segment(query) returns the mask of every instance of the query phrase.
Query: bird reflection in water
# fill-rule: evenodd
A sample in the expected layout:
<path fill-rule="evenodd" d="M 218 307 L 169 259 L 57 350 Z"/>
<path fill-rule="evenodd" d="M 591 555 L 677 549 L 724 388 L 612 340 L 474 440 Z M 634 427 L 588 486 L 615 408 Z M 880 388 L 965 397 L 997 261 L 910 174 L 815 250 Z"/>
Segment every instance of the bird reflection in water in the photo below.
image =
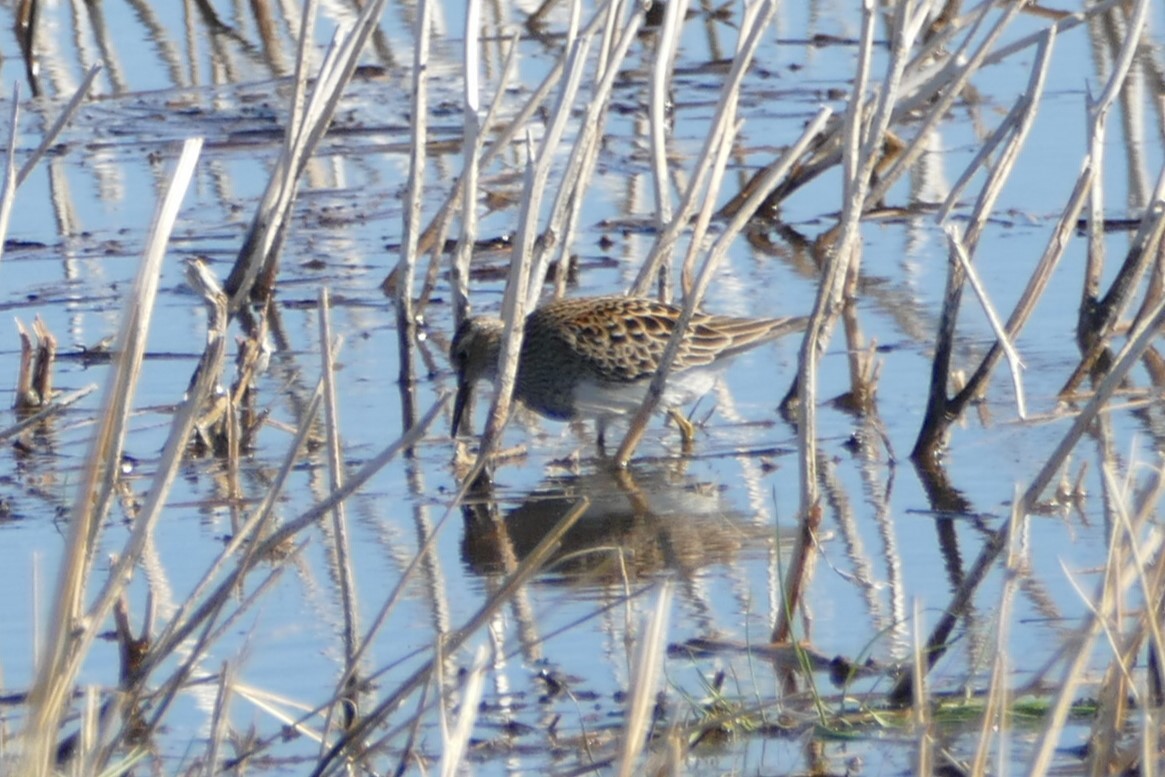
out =
<path fill-rule="evenodd" d="M 632 582 L 669 570 L 684 578 L 702 567 L 732 562 L 746 549 L 753 554 L 766 548 L 775 536 L 771 527 L 750 522 L 729 510 L 723 499 L 723 488 L 715 484 L 698 482 L 679 471 L 670 471 L 657 465 L 648 470 L 601 467 L 587 473 L 549 477 L 503 516 L 498 516 L 499 502 L 488 486 L 468 498 L 463 506 L 466 524 L 462 545 L 462 559 L 470 570 L 482 576 L 504 575 L 529 554 L 566 513 L 584 497 L 591 501 L 585 512 L 569 530 L 544 568 L 541 579 L 595 585 Z"/>

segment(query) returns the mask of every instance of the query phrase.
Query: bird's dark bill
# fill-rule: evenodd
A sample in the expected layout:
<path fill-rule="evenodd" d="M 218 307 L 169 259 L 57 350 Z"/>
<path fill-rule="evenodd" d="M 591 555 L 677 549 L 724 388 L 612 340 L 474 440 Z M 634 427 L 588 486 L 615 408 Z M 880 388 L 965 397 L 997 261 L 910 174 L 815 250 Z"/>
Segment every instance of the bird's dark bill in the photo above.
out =
<path fill-rule="evenodd" d="M 459 380 L 454 402 L 451 435 L 456 438 L 459 432 L 462 418 L 466 406 L 471 398 L 471 385 L 466 381 Z"/>

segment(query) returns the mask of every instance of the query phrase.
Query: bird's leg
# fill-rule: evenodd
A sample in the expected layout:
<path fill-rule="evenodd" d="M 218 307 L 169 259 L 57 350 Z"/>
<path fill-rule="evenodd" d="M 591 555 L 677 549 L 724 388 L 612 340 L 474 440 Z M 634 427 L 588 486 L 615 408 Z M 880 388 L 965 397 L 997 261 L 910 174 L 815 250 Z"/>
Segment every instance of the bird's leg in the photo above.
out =
<path fill-rule="evenodd" d="M 605 436 L 607 421 L 606 417 L 600 416 L 596 419 L 597 441 L 597 446 L 599 457 L 605 457 Z"/>
<path fill-rule="evenodd" d="M 677 408 L 670 408 L 667 412 L 669 416 L 676 424 L 681 436 L 682 446 L 683 453 L 687 454 L 691 452 L 695 435 L 695 427 Z"/>

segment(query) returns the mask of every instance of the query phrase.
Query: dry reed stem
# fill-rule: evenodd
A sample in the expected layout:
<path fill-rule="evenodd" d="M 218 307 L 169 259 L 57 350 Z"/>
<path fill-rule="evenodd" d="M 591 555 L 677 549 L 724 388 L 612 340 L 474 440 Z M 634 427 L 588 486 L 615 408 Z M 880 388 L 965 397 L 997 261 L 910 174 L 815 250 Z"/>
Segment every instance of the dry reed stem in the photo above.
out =
<path fill-rule="evenodd" d="M 479 122 L 483 132 L 478 142 L 484 150 L 476 153 L 478 169 L 486 167 L 503 151 L 510 148 L 513 140 L 529 119 L 535 114 L 562 74 L 564 65 L 564 58 L 555 59 L 551 69 L 516 116 L 509 123 L 498 129 L 489 145 L 485 146 L 484 129 L 493 129 L 497 114 L 504 103 L 503 97 L 515 66 L 519 34 L 511 36 L 511 46 L 497 82 L 498 90 L 493 96 L 485 118 Z M 418 249 L 422 251 L 442 249 L 436 242 L 436 234 L 444 229 L 444 224 L 450 217 L 453 209 L 467 207 L 462 197 L 466 188 L 460 179 L 457 185 L 451 187 L 449 194 L 419 238 Z M 396 281 L 391 272 L 382 284 L 382 288 L 390 288 Z M 597 22 L 597 16 L 587 28 L 593 30 Z M 468 264 L 465 264 L 465 282 L 468 283 Z M 475 204 L 477 199 L 471 196 L 470 201 Z M 472 250 L 471 239 L 468 251 Z"/>
<path fill-rule="evenodd" d="M 912 457 L 933 466 L 950 425 L 970 401 L 979 396 L 1004 350 L 999 342 L 994 343 L 964 386 L 949 400 L 946 394 L 955 321 L 961 293 L 962 279 L 956 275 L 948 278 L 947 291 L 931 380 L 926 416 L 912 452 Z M 988 179 L 978 197 L 971 221 L 965 231 L 967 245 L 974 246 L 1006 179 L 1010 174 L 1016 156 L 1030 129 L 1045 81 L 1055 36 L 1049 32 L 1042 39 L 1031 71 L 1026 96 L 1021 98 L 1000 128 L 1011 127 L 1012 116 L 1018 117 L 1018 124 L 997 163 L 990 170 Z M 1034 309 L 1062 256 L 1075 225 L 1079 210 L 1095 176 L 1095 171 L 1087 161 L 1049 242 L 1008 320 L 1006 330 L 1013 337 L 1018 334 Z"/>
<path fill-rule="evenodd" d="M 1123 263 L 1107 293 L 1100 300 L 1092 300 L 1088 310 L 1082 311 L 1081 316 L 1088 319 L 1087 348 L 1076 368 L 1061 390 L 1061 394 L 1070 393 L 1091 372 L 1106 349 L 1120 319 L 1133 301 L 1132 295 L 1151 264 L 1158 260 L 1158 252 L 1165 237 L 1165 167 L 1159 175 L 1151 200 L 1146 208 L 1135 236 Z"/>
<path fill-rule="evenodd" d="M 1165 655 L 1165 637 L 1160 620 L 1157 616 L 1163 599 L 1162 576 L 1165 571 L 1165 558 L 1149 558 L 1140 545 L 1137 534 L 1138 529 L 1143 526 L 1150 513 L 1155 512 L 1165 483 L 1161 470 L 1156 469 L 1153 483 L 1145 491 L 1137 506 L 1135 519 L 1130 517 L 1122 501 L 1115 501 L 1114 510 L 1133 559 L 1133 567 L 1145 606 L 1140 616 L 1141 630 L 1147 632 L 1153 648 L 1160 655 Z M 1107 470 L 1102 471 L 1107 481 L 1112 479 L 1112 473 Z M 1148 700 L 1141 700 L 1142 706 Z M 1146 570 L 1152 570 L 1152 575 Z"/>
<path fill-rule="evenodd" d="M 915 599 L 912 620 L 913 627 L 912 632 L 913 644 L 911 668 L 911 675 L 914 680 L 911 713 L 915 733 L 918 738 L 915 759 L 915 773 L 919 775 L 933 775 L 933 759 L 931 743 L 931 728 L 932 722 L 927 699 L 926 668 L 925 649 L 921 642 L 923 621 L 921 601 Z"/>
<path fill-rule="evenodd" d="M 1107 621 L 1122 601 L 1125 591 L 1140 579 L 1140 572 L 1133 563 L 1122 563 L 1114 570 L 1113 559 L 1117 557 L 1110 554 L 1110 562 L 1092 598 L 1080 593 L 1087 610 L 1077 631 L 1077 641 L 1075 650 L 1066 663 L 1054 704 L 1048 714 L 1029 766 L 1029 774 L 1042 774 L 1047 772 L 1055 749 L 1059 746 L 1061 734 L 1076 696 L 1076 691 L 1083 679 L 1091 653 L 1091 649 L 1097 638 L 1107 630 Z M 1159 532 L 1147 535 L 1143 549 L 1148 556 L 1160 552 L 1163 542 Z"/>
<path fill-rule="evenodd" d="M 480 142 L 485 151 L 475 155 L 479 169 L 490 165 L 501 152 L 510 148 L 513 140 L 535 114 L 563 74 L 566 58 L 560 57 L 555 59 L 543 80 L 532 92 L 530 97 L 510 122 L 491 135 L 493 141 L 485 147 L 483 134 Z M 468 189 L 460 180 L 451 191 L 420 238 L 418 250 L 440 250 L 440 246 L 434 245 L 436 235 L 455 207 L 466 207 L 463 195 Z M 480 122 L 482 129 L 493 127 L 515 64 L 519 33 L 512 36 L 510 50 L 497 81 L 498 89 L 490 103 L 485 119 Z M 467 292 L 469 266 L 467 257 L 471 254 L 473 240 L 468 238 L 466 247 L 458 246 L 458 263 L 464 262 L 462 269 Z M 606 15 L 603 6 L 579 34 L 586 36 L 595 34 Z M 396 281 L 391 272 L 381 286 L 389 289 Z M 468 298 L 463 315 L 468 315 Z M 462 258 L 461 251 L 469 252 Z M 462 319 L 454 319 L 458 325 Z"/>
<path fill-rule="evenodd" d="M 1008 642 L 1011 634 L 1012 616 L 1017 585 L 1022 569 L 1026 562 L 1021 563 L 1018 539 L 1023 533 L 1022 529 L 1012 533 L 1009 539 L 1004 568 L 1005 577 L 1001 589 L 998 609 L 995 616 L 996 630 L 992 670 L 977 743 L 974 752 L 970 773 L 976 777 L 988 774 L 988 758 L 993 742 L 999 741 L 998 756 L 996 760 L 996 773 L 1005 773 L 1007 735 L 1010 725 L 1010 700 L 1012 695 L 1007 686 L 1007 680 L 1012 670 L 1009 660 Z M 1027 516 L 1018 514 L 1013 506 L 1019 504 L 1017 488 L 1013 502 L 1012 521 L 1021 526 L 1028 520 Z"/>
<path fill-rule="evenodd" d="M 945 222 L 959 195 L 980 167 L 987 166 L 987 178 L 980 190 L 964 231 L 966 243 L 974 249 L 1006 182 L 1010 179 L 1016 160 L 1026 141 L 1038 112 L 1045 87 L 1056 37 L 1050 30 L 1039 42 L 1026 87 L 1007 115 L 966 168 L 952 189 L 936 217 L 938 224 Z M 1000 145 L 1002 149 L 992 164 L 988 163 Z"/>
<path fill-rule="evenodd" d="M 536 245 L 542 203 L 546 187 L 559 145 L 571 119 L 572 109 L 587 63 L 587 57 L 593 38 L 587 34 L 574 40 L 569 49 L 565 80 L 552 112 L 552 118 L 540 146 L 532 183 L 533 188 L 522 193 L 524 202 L 514 254 L 528 267 L 517 288 L 517 293 L 525 298 L 520 307 L 521 315 L 517 320 L 524 321 L 526 311 L 533 310 L 537 305 L 550 256 L 549 247 Z M 574 146 L 575 152 L 579 149 L 587 129 L 585 120 L 581 125 Z M 543 243 L 548 240 L 557 243 L 559 238 L 554 231 L 544 229 L 541 233 Z M 558 189 L 560 195 L 569 188 L 567 182 L 571 180 L 568 164 L 568 171 Z M 527 204 L 526 199 L 533 197 L 533 201 Z"/>
<path fill-rule="evenodd" d="M 198 584 L 195 592 L 179 610 L 157 640 L 147 667 L 151 669 L 190 635 L 199 624 L 215 616 L 228 599 L 240 579 L 261 559 L 306 528 L 323 518 L 340 502 L 348 498 L 405 449 L 414 445 L 422 438 L 446 404 L 446 399 L 436 402 L 416 426 L 406 432 L 349 477 L 341 489 L 332 493 L 298 517 L 283 524 L 261 540 L 254 543 L 254 551 L 236 559 L 236 564 L 210 593 L 203 596 L 211 580 L 233 555 L 235 549 L 227 547 Z M 309 426 L 318 402 L 311 402 L 301 425 L 301 432 Z M 203 598 L 203 602 L 192 610 L 187 606 L 198 597 Z M 294 461 L 295 457 L 289 454 L 288 458 Z"/>
<path fill-rule="evenodd" d="M 206 777 L 214 777 L 219 768 L 219 753 L 229 728 L 229 714 L 228 709 L 233 694 L 234 678 L 234 672 L 229 662 L 223 661 L 219 674 L 219 681 L 213 706 L 210 724 L 210 733 L 207 752 L 203 764 L 203 772 Z"/>
<path fill-rule="evenodd" d="M 591 502 L 583 496 L 539 542 L 523 560 L 521 564 L 466 622 L 462 627 L 449 633 L 444 642 L 445 652 L 450 653 L 460 649 L 468 638 L 486 623 L 503 604 L 541 568 L 546 560 L 560 544 L 563 536 L 585 512 Z M 388 696 L 360 719 L 324 754 L 312 773 L 313 777 L 319 777 L 354 743 L 362 742 L 373 728 L 399 707 L 408 696 L 427 683 L 439 656 L 435 656 L 398 685 Z M 424 554 L 423 549 L 417 557 Z"/>
<path fill-rule="evenodd" d="M 326 286 L 319 291 L 319 337 L 322 373 L 324 382 L 325 431 L 330 488 L 335 492 L 343 487 L 345 474 L 343 469 L 342 448 L 339 436 L 339 423 L 335 376 L 335 359 L 340 343 L 334 342 L 331 331 L 330 298 Z M 356 635 L 359 630 L 357 592 L 351 563 L 345 507 L 340 502 L 331 513 L 333 564 L 340 589 L 341 605 L 344 623 L 343 631 L 345 671 L 350 671 L 356 650 Z"/>
<path fill-rule="evenodd" d="M 485 647 L 480 645 L 475 654 L 463 686 L 459 715 L 454 730 L 443 738 L 442 754 L 437 772 L 442 777 L 455 777 L 467 750 L 476 720 L 480 702 L 483 693 L 485 672 L 487 668 Z"/>
<path fill-rule="evenodd" d="M 703 265 L 700 277 L 701 283 L 686 296 L 682 307 L 643 400 L 629 423 L 628 429 L 614 457 L 615 466 L 625 469 L 644 433 L 651 416 L 660 401 L 675 358 L 688 333 L 691 321 L 710 280 L 715 263 L 723 255 L 709 255 Z M 735 136 L 739 128 L 739 123 L 723 135 L 721 144 L 715 148 L 715 160 L 711 169 L 708 184 L 709 195 L 705 200 L 692 234 L 690 246 L 692 256 L 702 243 L 714 210 L 715 198 L 710 193 L 719 190 Z"/>
<path fill-rule="evenodd" d="M 409 168 L 403 212 L 401 254 L 395 271 L 397 275 L 395 293 L 399 367 L 398 377 L 403 401 L 402 416 L 406 428 L 414 424 L 415 416 L 412 388 L 415 382 L 412 357 L 415 326 L 412 295 L 414 280 L 419 226 L 424 188 L 428 119 L 428 66 L 432 3 L 422 1 L 418 5 L 415 19 L 412 84 L 410 104 L 411 120 Z"/>
<path fill-rule="evenodd" d="M 16 182 L 17 188 L 24 182 L 43 156 L 56 142 L 65 125 L 72 119 L 96 77 L 103 69 L 101 64 L 94 64 L 89 69 L 71 98 L 61 110 L 51 126 L 43 136 L 37 147 L 24 162 L 16 176 Z M 0 236 L 5 233 L 0 230 Z"/>
<path fill-rule="evenodd" d="M 201 139 L 187 140 L 168 186 L 156 209 L 142 262 L 124 311 L 116 349 L 117 357 L 106 383 L 103 413 L 71 513 L 68 538 L 61 563 L 49 625 L 49 636 L 40 659 L 30 695 L 29 715 L 21 770 L 23 774 L 45 777 L 53 770 L 54 742 L 72 686 L 88 648 L 115 597 L 107 597 L 85 622 L 80 620 L 89 573 L 102 521 L 118 478 L 121 451 L 143 356 L 166 246 L 202 146 Z"/>
<path fill-rule="evenodd" d="M 479 173 L 478 159 L 482 148 L 482 128 L 480 116 L 479 29 L 482 0 L 468 0 L 466 7 L 465 39 L 463 72 L 463 128 L 462 147 L 463 155 L 462 174 L 453 191 L 460 191 L 461 204 L 460 231 L 457 246 L 451 266 L 450 281 L 454 302 L 454 332 L 469 315 L 468 285 L 473 248 L 478 232 L 477 207 L 477 193 Z M 499 100 L 495 94 L 495 105 Z"/>
<path fill-rule="evenodd" d="M 669 99 L 669 87 L 679 40 L 680 23 L 686 14 L 689 0 L 673 0 L 665 6 L 663 22 L 657 32 L 657 51 L 652 64 L 649 118 L 652 182 L 656 205 L 656 228 L 661 231 L 673 220 L 672 187 L 667 160 L 667 132 L 666 109 Z"/>
<path fill-rule="evenodd" d="M 661 585 L 655 609 L 646 622 L 639 639 L 636 662 L 631 675 L 631 687 L 628 694 L 616 774 L 620 777 L 630 777 L 636 769 L 636 763 L 647 743 L 647 737 L 652 719 L 651 711 L 655 704 L 658 684 L 666 649 L 667 628 L 672 597 L 672 582 L 665 580 Z"/>
<path fill-rule="evenodd" d="M 5 150 L 5 161 L 3 175 L 3 184 L 0 190 L 0 258 L 3 257 L 4 246 L 7 239 L 8 227 L 18 185 L 15 167 L 15 151 L 20 111 L 20 91 L 18 84 L 14 86 L 8 132 L 8 140 Z"/>
<path fill-rule="evenodd" d="M 880 148 L 889 118 L 889 107 L 877 112 L 879 123 L 871 126 L 864 142 L 862 138 L 865 95 L 870 74 L 874 32 L 874 10 L 872 0 L 864 0 L 857 68 L 844 122 L 843 145 L 844 188 L 840 235 L 826 262 L 800 351 L 797 383 L 799 392 L 798 415 L 798 455 L 800 476 L 799 529 L 783 583 L 783 599 L 788 605 L 778 610 L 771 637 L 774 642 L 788 639 L 792 633 L 791 619 L 805 584 L 814 532 L 821 519 L 817 464 L 817 363 L 827 344 L 832 324 L 841 308 L 848 275 L 855 274 L 860 261 L 860 222 L 876 157 L 862 154 Z M 892 105 L 898 97 L 891 88 L 899 80 L 891 72 L 882 94 L 883 105 Z M 909 28 L 901 22 L 896 31 L 897 47 L 909 47 L 901 37 Z M 901 63 L 901 57 L 895 56 L 891 63 Z"/>
<path fill-rule="evenodd" d="M 1024 364 L 1007 333 L 985 288 L 980 280 L 968 255 L 967 247 L 954 227 L 948 226 L 946 232 L 952 259 L 958 262 L 980 303 L 998 342 L 1006 355 L 1011 375 L 1017 408 L 1017 413 L 1020 419 L 1027 419 L 1026 406 L 1022 380 Z"/>

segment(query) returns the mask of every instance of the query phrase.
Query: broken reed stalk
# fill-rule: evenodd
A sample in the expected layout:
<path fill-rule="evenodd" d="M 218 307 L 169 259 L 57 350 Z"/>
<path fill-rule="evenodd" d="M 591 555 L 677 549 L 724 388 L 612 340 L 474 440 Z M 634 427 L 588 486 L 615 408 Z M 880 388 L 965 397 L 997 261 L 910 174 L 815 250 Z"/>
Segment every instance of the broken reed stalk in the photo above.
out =
<path fill-rule="evenodd" d="M 630 777 L 636 771 L 637 761 L 647 742 L 647 737 L 653 718 L 651 712 L 654 706 L 667 643 L 667 629 L 672 598 L 672 585 L 670 580 L 665 580 L 660 586 L 658 599 L 654 611 L 648 616 L 639 636 L 636 661 L 631 673 L 629 690 L 625 710 L 620 752 L 616 777 Z"/>
<path fill-rule="evenodd" d="M 31 690 L 21 773 L 45 777 L 54 770 L 55 739 L 80 666 L 115 597 L 106 594 L 83 622 L 80 618 L 100 527 L 119 476 L 120 458 L 143 356 L 166 246 L 202 147 L 202 139 L 187 140 L 166 191 L 157 207 L 143 259 L 125 307 L 117 342 L 115 364 L 107 380 L 101 418 L 71 512 L 68 537 L 58 577 L 49 624 L 50 629 Z M 110 577 L 111 585 L 124 584 Z M 120 564 L 114 570 L 126 573 Z"/>
<path fill-rule="evenodd" d="M 539 570 L 550 556 L 560 545 L 563 536 L 586 511 L 591 501 L 583 496 L 539 542 L 523 560 L 519 566 L 467 621 L 462 627 L 449 633 L 443 644 L 444 653 L 450 653 L 460 649 L 468 639 L 480 628 Z M 334 760 L 340 757 L 355 743 L 363 742 L 374 727 L 379 725 L 390 714 L 412 693 L 427 683 L 433 670 L 435 657 L 428 661 L 402 682 L 382 701 L 364 715 L 331 746 L 316 765 L 312 773 L 313 777 L 319 777 L 325 773 Z"/>
<path fill-rule="evenodd" d="M 1018 508 L 1018 515 L 1030 514 L 1082 435 L 1091 425 L 1127 374 L 1157 337 L 1160 329 L 1165 323 L 1165 300 L 1161 300 L 1154 309 L 1151 315 L 1134 330 L 1109 373 L 1104 376 L 1094 393 L 1025 491 Z M 932 667 L 945 653 L 950 635 L 958 620 L 965 614 L 973 596 L 989 570 L 1008 543 L 1010 534 L 1016 528 L 1010 519 L 989 537 L 979 555 L 968 570 L 930 635 L 926 648 L 928 667 Z M 888 698 L 891 704 L 905 705 L 911 700 L 911 678 L 907 675 L 898 682 Z"/>
<path fill-rule="evenodd" d="M 41 407 L 36 413 L 25 418 L 9 427 L 0 431 L 0 442 L 11 438 L 55 415 L 59 414 L 96 390 L 98 386 L 94 383 L 77 390 L 56 398 Z"/>
<path fill-rule="evenodd" d="M 412 292 L 414 281 L 421 203 L 423 197 L 428 118 L 428 64 L 432 3 L 424 1 L 418 4 L 415 21 L 412 90 L 410 103 L 411 119 L 409 169 L 403 213 L 401 252 L 396 271 L 395 307 L 398 342 L 398 384 L 401 390 L 403 423 L 406 429 L 415 423 L 413 349 L 416 323 L 413 308 Z"/>

